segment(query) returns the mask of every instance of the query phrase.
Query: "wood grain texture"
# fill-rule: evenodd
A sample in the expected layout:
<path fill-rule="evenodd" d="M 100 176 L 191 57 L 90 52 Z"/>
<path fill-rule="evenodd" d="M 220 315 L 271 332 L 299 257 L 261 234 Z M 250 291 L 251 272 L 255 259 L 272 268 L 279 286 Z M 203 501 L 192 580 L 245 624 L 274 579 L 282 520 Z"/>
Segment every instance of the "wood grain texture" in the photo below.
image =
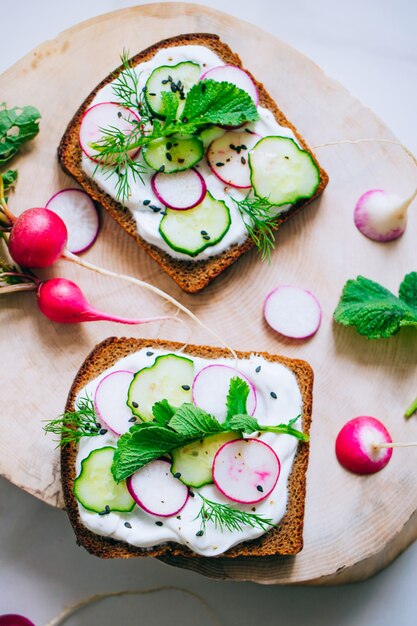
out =
<path fill-rule="evenodd" d="M 412 212 L 405 236 L 384 246 L 367 240 L 353 227 L 352 210 L 358 196 L 371 187 L 383 187 L 406 196 L 415 186 L 415 169 L 400 147 L 386 144 L 367 143 L 317 149 L 317 155 L 331 179 L 324 196 L 281 228 L 271 266 L 261 263 L 256 253 L 251 251 L 198 296 L 184 295 L 146 254 L 105 214 L 99 240 L 85 256 L 88 260 L 150 281 L 180 299 L 238 350 L 263 350 L 309 361 L 315 372 L 314 409 L 303 550 L 295 559 L 224 562 L 220 559 L 206 559 L 194 567 L 209 576 L 267 583 L 345 582 L 369 576 L 391 560 L 417 536 L 415 475 L 416 457 L 413 449 L 396 450 L 388 467 L 375 476 L 363 478 L 346 473 L 335 461 L 334 439 L 342 424 L 355 415 L 370 414 L 382 419 L 396 440 L 417 439 L 417 420 L 403 421 L 404 406 L 416 395 L 417 336 L 410 328 L 388 340 L 371 342 L 332 322 L 332 314 L 345 280 L 362 273 L 396 291 L 404 274 L 415 268 L 416 215 Z M 10 207 L 17 213 L 31 206 L 42 206 L 57 189 L 73 184 L 59 169 L 55 152 L 61 136 L 81 101 L 117 64 L 123 46 L 134 53 L 163 38 L 187 32 L 211 32 L 219 34 L 258 78 L 312 147 L 330 141 L 368 137 L 396 140 L 379 119 L 304 56 L 252 25 L 198 5 L 154 4 L 123 10 L 82 23 L 37 48 L 0 77 L 1 96 L 9 105 L 30 104 L 38 106 L 43 116 L 40 135 L 15 162 L 21 176 Z M 42 433 L 42 421 L 62 412 L 74 374 L 95 344 L 111 334 L 125 335 L 127 331 L 109 322 L 62 327 L 46 321 L 37 310 L 33 294 L 2 296 L 0 313 L 2 402 L 0 450 L 0 472 L 9 480 L 53 506 L 62 506 L 56 443 Z M 268 291 L 279 283 L 293 283 L 311 289 L 321 301 L 324 313 L 321 330 L 306 343 L 282 339 L 262 322 L 262 302 Z M 64 261 L 41 275 L 75 278 L 96 306 L 125 316 L 148 316 L 166 310 L 161 301 L 140 290 L 77 268 Z M 181 325 L 169 323 L 133 329 L 132 335 L 180 340 L 186 339 Z M 190 330 L 193 343 L 215 343 L 195 326 Z M 189 562 L 174 561 L 176 565 L 191 567 Z"/>

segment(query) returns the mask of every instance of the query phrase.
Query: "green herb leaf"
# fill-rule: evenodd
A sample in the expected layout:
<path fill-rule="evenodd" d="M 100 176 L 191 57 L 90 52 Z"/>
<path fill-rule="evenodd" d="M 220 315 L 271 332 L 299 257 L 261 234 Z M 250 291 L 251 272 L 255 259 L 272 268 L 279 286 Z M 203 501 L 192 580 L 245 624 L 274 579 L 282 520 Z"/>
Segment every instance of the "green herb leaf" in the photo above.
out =
<path fill-rule="evenodd" d="M 52 433 L 59 436 L 58 444 L 62 446 L 72 442 L 78 442 L 81 437 L 89 437 L 98 435 L 101 428 L 95 410 L 94 401 L 88 397 L 84 397 L 77 400 L 76 410 L 73 412 L 67 412 L 52 420 L 48 421 L 43 430 L 47 433 Z"/>
<path fill-rule="evenodd" d="M 170 420 L 177 410 L 177 408 L 170 405 L 166 399 L 163 400 L 154 404 L 152 408 L 152 412 L 154 417 L 155 422 L 156 422 L 160 425 L 166 426 Z"/>
<path fill-rule="evenodd" d="M 203 503 L 198 514 L 195 519 L 200 519 L 201 522 L 199 534 L 204 534 L 208 522 L 213 523 L 215 528 L 221 531 L 225 529 L 231 532 L 241 532 L 245 527 L 258 528 L 264 531 L 268 530 L 275 525 L 272 520 L 256 514 L 236 509 L 228 504 L 221 504 L 207 499 L 200 494 L 199 495 Z"/>
<path fill-rule="evenodd" d="M 247 414 L 237 414 L 228 419 L 228 426 L 233 430 L 240 431 L 246 434 L 250 434 L 259 431 L 260 429 L 259 425 L 256 419 L 251 416 Z"/>
<path fill-rule="evenodd" d="M 4 193 L 13 189 L 17 181 L 18 175 L 18 174 L 17 170 L 11 170 L 11 169 L 1 174 L 4 189 L 3 190 Z"/>
<path fill-rule="evenodd" d="M 230 382 L 227 398 L 227 410 L 226 421 L 227 421 L 236 414 L 242 414 L 247 412 L 247 400 L 250 390 L 248 385 L 245 381 L 238 377 L 233 377 Z"/>
<path fill-rule="evenodd" d="M 412 309 L 413 309 L 417 317 L 417 272 L 411 272 L 404 277 L 403 281 L 400 286 L 399 291 L 399 295 L 400 299 L 408 305 Z"/>
<path fill-rule="evenodd" d="M 2 166 L 15 156 L 22 146 L 22 145 L 36 136 L 39 130 L 40 113 L 35 107 L 27 106 L 21 108 L 17 107 L 7 109 L 5 103 L 0 104 L 0 166 Z"/>
<path fill-rule="evenodd" d="M 222 427 L 218 420 L 203 410 L 190 403 L 183 403 L 171 419 L 168 426 L 181 435 L 192 440 L 218 433 L 222 431 Z"/>
<path fill-rule="evenodd" d="M 276 425 L 264 425 L 259 423 L 256 419 L 248 415 L 244 414 L 242 415 L 235 415 L 229 420 L 228 425 L 232 430 L 240 431 L 247 434 L 250 434 L 254 432 L 270 432 L 278 434 L 288 434 L 304 442 L 309 442 L 309 436 L 298 429 L 293 428 L 294 423 L 301 417 L 299 415 L 293 418 L 287 424 L 283 423 Z"/>
<path fill-rule="evenodd" d="M 256 121 L 259 116 L 255 105 L 247 92 L 228 82 L 218 82 L 211 80 L 202 80 L 191 88 L 187 95 L 184 109 L 181 116 L 182 132 L 186 134 L 195 132 L 204 125 L 211 124 L 215 125 L 219 124 L 237 126 L 245 122 Z"/>
<path fill-rule="evenodd" d="M 417 313 L 407 304 L 407 300 L 398 298 L 383 286 L 362 276 L 358 276 L 356 280 L 348 280 L 343 290 L 342 295 L 334 314 L 334 318 L 337 322 L 347 326 L 351 325 L 355 327 L 358 333 L 366 336 L 370 339 L 387 338 L 397 333 L 403 325 L 417 325 Z M 405 298 L 410 298 L 411 279 L 409 284 L 408 280 L 402 291 Z"/>
<path fill-rule="evenodd" d="M 164 91 L 161 93 L 162 107 L 163 114 L 165 117 L 165 125 L 169 125 L 175 122 L 180 101 L 175 94 L 170 91 Z M 154 124 L 154 133 L 156 129 Z"/>
<path fill-rule="evenodd" d="M 253 241 L 261 254 L 261 261 L 269 260 L 271 253 L 275 246 L 275 236 L 274 232 L 277 226 L 277 220 L 279 216 L 276 207 L 269 202 L 267 198 L 259 198 L 248 195 L 245 199 L 239 200 L 232 198 L 243 219 L 247 231 L 249 236 Z"/>

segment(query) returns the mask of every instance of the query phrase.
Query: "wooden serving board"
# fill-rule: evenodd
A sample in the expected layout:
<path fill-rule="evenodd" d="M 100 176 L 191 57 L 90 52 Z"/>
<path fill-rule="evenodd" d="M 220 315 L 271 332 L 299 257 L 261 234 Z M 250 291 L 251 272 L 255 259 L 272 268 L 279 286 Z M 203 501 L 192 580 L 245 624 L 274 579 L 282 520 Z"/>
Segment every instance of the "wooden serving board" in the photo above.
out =
<path fill-rule="evenodd" d="M 371 341 L 333 323 L 332 314 L 345 281 L 360 274 L 379 281 L 395 292 L 405 273 L 415 269 L 415 236 L 417 216 L 413 211 L 404 237 L 384 246 L 363 238 L 353 225 L 352 212 L 357 197 L 369 188 L 382 187 L 407 196 L 415 187 L 415 169 L 401 147 L 380 142 L 318 148 L 317 155 L 330 176 L 330 183 L 322 198 L 298 214 L 280 230 L 271 265 L 262 263 L 255 252 L 248 253 L 198 296 L 187 295 L 105 214 L 99 239 L 85 257 L 94 263 L 149 280 L 182 301 L 238 350 L 263 350 L 309 360 L 315 371 L 314 409 L 310 464 L 308 472 L 304 551 L 294 559 L 217 559 L 169 561 L 213 577 L 273 583 L 314 583 L 345 582 L 368 577 L 389 562 L 416 537 L 417 493 L 415 488 L 416 454 L 414 449 L 396 450 L 388 467 L 377 475 L 363 478 L 346 473 L 337 463 L 334 452 L 335 435 L 347 420 L 362 413 L 377 416 L 386 424 L 395 440 L 417 439 L 417 419 L 403 420 L 404 408 L 416 394 L 417 332 L 406 329 L 390 340 Z M 331 141 L 369 137 L 396 140 L 379 119 L 303 55 L 252 25 L 198 5 L 179 4 L 150 4 L 104 15 L 78 25 L 38 47 L 0 77 L 0 97 L 10 105 L 34 104 L 42 111 L 41 133 L 16 161 L 19 172 L 18 188 L 10 207 L 17 213 L 32 206 L 43 206 L 52 193 L 73 183 L 59 168 L 55 154 L 59 140 L 80 102 L 118 63 L 123 47 L 134 53 L 163 38 L 187 32 L 215 32 L 239 54 L 243 62 L 264 85 L 312 147 Z M 173 323 L 126 329 L 111 323 L 62 326 L 48 322 L 38 311 L 33 294 L 2 296 L 0 328 L 2 351 L 0 370 L 2 397 L 0 452 L 0 473 L 20 487 L 55 507 L 63 507 L 56 444 L 42 432 L 42 422 L 62 412 L 74 374 L 94 345 L 109 335 L 128 335 L 186 340 L 182 327 Z M 280 283 L 298 284 L 315 292 L 323 307 L 323 323 L 315 338 L 302 342 L 285 340 L 270 330 L 262 320 L 262 303 L 269 290 Z M 162 301 L 139 289 L 61 262 L 42 276 L 58 275 L 76 279 L 95 306 L 124 316 L 150 316 L 166 310 Z M 212 343 L 212 338 L 195 325 L 189 330 L 192 343 Z"/>

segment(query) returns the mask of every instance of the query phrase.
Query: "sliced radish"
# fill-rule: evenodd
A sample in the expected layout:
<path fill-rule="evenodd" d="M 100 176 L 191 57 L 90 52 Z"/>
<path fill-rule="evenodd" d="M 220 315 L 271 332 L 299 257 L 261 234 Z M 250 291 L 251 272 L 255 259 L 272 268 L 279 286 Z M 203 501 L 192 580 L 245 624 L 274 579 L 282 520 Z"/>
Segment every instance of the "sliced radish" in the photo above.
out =
<path fill-rule="evenodd" d="M 234 187 L 241 188 L 251 188 L 250 174 L 250 170 L 248 162 L 248 152 L 258 143 L 261 138 L 258 134 L 241 131 L 229 131 L 211 143 L 208 149 L 207 158 L 210 167 L 214 174 L 223 182 Z"/>
<path fill-rule="evenodd" d="M 213 480 L 219 490 L 231 500 L 241 503 L 250 504 L 258 502 L 266 498 L 273 490 L 278 480 L 280 472 L 280 461 L 274 450 L 266 443 L 258 439 L 247 438 L 249 439 L 238 439 L 224 444 L 215 455 L 213 463 Z"/>
<path fill-rule="evenodd" d="M 309 291 L 295 286 L 287 285 L 283 285 L 276 288 L 270 292 L 265 300 L 263 312 L 266 322 L 277 332 L 287 337 L 299 339 L 307 338 L 313 335 L 318 329 L 320 325 L 322 316 L 320 304 L 314 295 Z"/>
<path fill-rule="evenodd" d="M 134 376 L 133 372 L 125 370 L 119 370 L 106 375 L 100 382 L 96 390 L 94 400 L 95 407 L 100 421 L 106 425 L 117 435 L 121 435 L 129 430 L 132 425 L 132 416 L 134 417 L 130 409 L 127 405 L 128 393 L 129 388 Z"/>
<path fill-rule="evenodd" d="M 200 370 L 194 379 L 192 390 L 193 401 L 196 405 L 214 416 L 220 421 L 224 421 L 226 417 L 226 402 L 231 379 L 237 377 L 241 378 L 248 384 L 250 389 L 247 401 L 247 408 L 248 414 L 253 415 L 255 411 L 257 403 L 256 392 L 254 384 L 244 375 L 238 370 L 232 367 L 225 365 L 210 365 Z"/>
<path fill-rule="evenodd" d="M 337 459 L 344 468 L 354 473 L 361 474 L 371 474 L 379 471 L 385 467 L 389 461 L 393 452 L 392 448 L 378 448 L 378 444 L 391 443 L 392 439 L 389 433 L 383 424 L 378 420 L 370 416 L 359 416 L 347 422 L 340 431 L 337 437 L 335 447 Z"/>
<path fill-rule="evenodd" d="M 233 84 L 247 92 L 257 106 L 259 102 L 259 96 L 257 88 L 253 81 L 247 73 L 239 67 L 231 65 L 224 65 L 209 69 L 202 75 L 200 80 L 207 79 L 214 80 L 218 82 L 227 82 Z"/>
<path fill-rule="evenodd" d="M 98 153 L 90 144 L 96 143 L 103 139 L 103 130 L 107 128 L 117 129 L 126 134 L 131 133 L 135 125 L 140 119 L 136 113 L 132 110 L 113 102 L 104 102 L 92 106 L 85 112 L 82 118 L 79 133 L 79 138 L 81 149 L 88 157 L 94 161 L 98 160 Z M 127 153 L 132 157 L 140 150 L 136 148 Z"/>
<path fill-rule="evenodd" d="M 155 173 L 151 180 L 152 189 L 159 201 L 169 208 L 176 210 L 186 210 L 194 207 L 201 203 L 206 193 L 206 184 L 201 174 L 194 169 L 190 169 L 176 173 L 168 174 L 160 172 Z"/>
<path fill-rule="evenodd" d="M 188 487 L 179 480 L 173 476 L 170 470 L 170 462 L 158 459 L 151 462 L 144 466 L 127 479 L 127 486 L 130 493 L 133 498 L 142 509 L 151 514 L 161 517 L 169 517 L 180 512 L 187 502 L 189 495 Z"/>
<path fill-rule="evenodd" d="M 47 203 L 46 207 L 61 217 L 67 228 L 68 236 L 67 247 L 70 252 L 77 254 L 85 251 L 92 246 L 98 236 L 99 228 L 99 216 L 95 204 L 85 192 L 79 189 L 69 188 L 60 191 L 53 195 Z"/>

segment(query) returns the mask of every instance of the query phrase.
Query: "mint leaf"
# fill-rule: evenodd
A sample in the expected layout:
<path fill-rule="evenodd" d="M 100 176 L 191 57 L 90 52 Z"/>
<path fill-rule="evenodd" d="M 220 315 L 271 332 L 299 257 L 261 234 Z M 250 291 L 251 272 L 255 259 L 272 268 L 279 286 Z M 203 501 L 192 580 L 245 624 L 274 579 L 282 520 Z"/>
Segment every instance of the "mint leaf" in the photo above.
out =
<path fill-rule="evenodd" d="M 240 431 L 244 433 L 249 434 L 260 430 L 260 427 L 256 419 L 251 416 L 247 414 L 238 414 L 233 416 L 229 419 L 227 423 L 231 430 L 235 431 Z"/>
<path fill-rule="evenodd" d="M 222 426 L 217 419 L 212 416 L 201 409 L 190 403 L 183 403 L 169 422 L 169 427 L 173 429 L 177 433 L 181 435 L 192 439 L 196 439 L 218 433 L 222 431 Z"/>
<path fill-rule="evenodd" d="M 309 441 L 309 436 L 298 429 L 293 428 L 294 423 L 299 419 L 300 415 L 298 415 L 290 420 L 287 425 L 283 423 L 276 425 L 261 425 L 256 419 L 248 415 L 245 414 L 241 415 L 235 415 L 229 420 L 228 425 L 232 430 L 240 431 L 246 434 L 251 434 L 256 431 L 263 432 L 270 432 L 278 434 L 287 434 L 293 436 L 302 441 Z"/>
<path fill-rule="evenodd" d="M 7 110 L 5 103 L 0 104 L 0 167 L 15 156 L 24 143 L 32 139 L 37 135 L 39 128 L 40 113 L 35 107 L 27 106 L 20 108 L 16 107 Z"/>
<path fill-rule="evenodd" d="M 202 80 L 191 88 L 187 95 L 185 105 L 181 117 L 180 133 L 193 133 L 206 124 L 219 124 L 237 126 L 245 122 L 256 121 L 259 116 L 255 105 L 247 92 L 228 82 L 218 82 L 211 80 Z"/>
<path fill-rule="evenodd" d="M 180 101 L 176 94 L 166 91 L 161 92 L 162 108 L 163 115 L 165 116 L 165 124 L 168 125 L 175 121 Z"/>
<path fill-rule="evenodd" d="M 401 300 L 381 285 L 362 276 L 358 276 L 356 280 L 348 280 L 344 288 L 339 302 L 334 314 L 334 318 L 337 322 L 347 326 L 351 325 L 355 327 L 358 333 L 372 339 L 389 337 L 397 333 L 403 325 L 417 323 L 417 314 L 412 311 L 405 301 Z"/>
<path fill-rule="evenodd" d="M 404 277 L 403 281 L 400 286 L 399 291 L 399 296 L 401 300 L 407 304 L 413 310 L 417 316 L 417 272 L 411 272 Z"/>
<path fill-rule="evenodd" d="M 227 398 L 227 410 L 226 421 L 233 416 L 239 414 L 243 414 L 247 412 L 247 400 L 250 390 L 248 385 L 245 381 L 238 377 L 233 377 L 230 382 Z"/>
<path fill-rule="evenodd" d="M 155 422 L 156 422 L 160 425 L 167 425 L 169 421 L 176 412 L 177 408 L 171 406 L 165 398 L 152 406 L 152 411 L 154 418 Z"/>

